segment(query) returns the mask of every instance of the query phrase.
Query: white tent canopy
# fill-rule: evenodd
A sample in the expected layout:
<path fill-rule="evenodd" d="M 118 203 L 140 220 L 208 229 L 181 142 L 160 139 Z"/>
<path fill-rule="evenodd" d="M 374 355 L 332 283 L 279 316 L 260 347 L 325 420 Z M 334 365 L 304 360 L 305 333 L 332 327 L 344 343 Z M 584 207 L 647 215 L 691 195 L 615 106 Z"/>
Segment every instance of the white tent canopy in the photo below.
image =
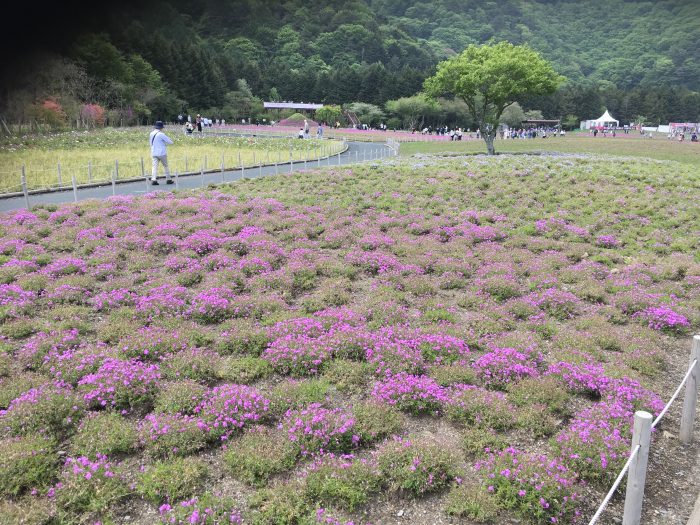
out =
<path fill-rule="evenodd" d="M 581 122 L 581 129 L 591 129 L 605 127 L 619 127 L 619 121 L 613 118 L 610 114 L 607 109 L 606 109 L 603 115 L 596 119 L 587 120 Z"/>

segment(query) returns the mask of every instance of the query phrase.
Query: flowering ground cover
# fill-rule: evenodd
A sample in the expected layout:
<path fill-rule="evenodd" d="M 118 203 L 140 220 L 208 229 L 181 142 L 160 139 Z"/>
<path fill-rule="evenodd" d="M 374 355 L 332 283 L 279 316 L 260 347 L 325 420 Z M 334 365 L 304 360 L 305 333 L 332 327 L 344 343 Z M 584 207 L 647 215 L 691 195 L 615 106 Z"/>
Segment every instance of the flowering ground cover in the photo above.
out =
<path fill-rule="evenodd" d="M 142 162 L 147 177 L 152 172 L 148 134 L 152 128 L 141 127 L 123 129 L 109 128 L 98 130 L 54 133 L 45 136 L 37 135 L 4 138 L 0 143 L 0 193 L 19 191 L 21 168 L 25 165 L 28 189 L 70 187 L 74 175 L 78 184 L 110 181 L 113 172 L 118 180 L 142 176 Z M 290 162 L 290 158 L 297 162 L 312 159 L 340 151 L 343 143 L 335 141 L 304 140 L 256 137 L 217 136 L 209 134 L 185 135 L 179 126 L 170 126 L 164 130 L 175 143 L 168 148 L 168 159 L 171 172 L 190 173 L 205 170 L 220 169 L 222 162 L 227 169 L 235 169 L 241 166 L 256 166 L 260 163 Z"/>
<path fill-rule="evenodd" d="M 634 410 L 658 413 L 680 379 L 673 374 L 687 363 L 688 336 L 700 327 L 700 272 L 696 177 L 687 165 L 644 160 L 522 155 L 518 156 L 404 159 L 346 169 L 303 172 L 191 193 L 157 193 L 7 213 L 0 218 L 0 515 L 14 522 L 77 524 L 152 523 L 396 523 L 403 514 L 412 523 L 575 523 L 591 513 L 627 456 Z"/>

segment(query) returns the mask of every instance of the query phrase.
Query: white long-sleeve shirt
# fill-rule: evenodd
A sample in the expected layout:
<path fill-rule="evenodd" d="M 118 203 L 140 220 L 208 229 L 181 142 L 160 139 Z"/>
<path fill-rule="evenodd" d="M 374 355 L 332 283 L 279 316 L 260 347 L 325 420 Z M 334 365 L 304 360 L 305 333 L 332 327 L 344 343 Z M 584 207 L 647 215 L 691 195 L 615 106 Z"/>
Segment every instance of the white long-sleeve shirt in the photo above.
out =
<path fill-rule="evenodd" d="M 149 136 L 149 140 L 151 147 L 151 156 L 157 157 L 167 155 L 167 144 L 173 144 L 173 142 L 163 131 L 158 129 L 154 129 Z"/>

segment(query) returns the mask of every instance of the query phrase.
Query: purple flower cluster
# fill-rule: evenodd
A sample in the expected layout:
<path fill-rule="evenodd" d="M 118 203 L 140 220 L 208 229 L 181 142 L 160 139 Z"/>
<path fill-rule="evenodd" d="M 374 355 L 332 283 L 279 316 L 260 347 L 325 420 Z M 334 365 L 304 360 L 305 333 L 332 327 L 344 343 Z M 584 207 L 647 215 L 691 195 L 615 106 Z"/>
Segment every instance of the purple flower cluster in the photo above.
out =
<path fill-rule="evenodd" d="M 191 317 L 196 320 L 206 323 L 218 323 L 239 313 L 234 310 L 234 304 L 232 300 L 235 294 L 229 289 L 220 287 L 205 290 L 198 293 L 192 298 L 191 306 L 187 313 Z"/>
<path fill-rule="evenodd" d="M 139 428 L 142 444 L 156 456 L 188 455 L 204 447 L 206 443 L 205 424 L 197 418 L 188 415 L 172 414 L 149 414 L 144 419 Z"/>
<path fill-rule="evenodd" d="M 84 274 L 87 270 L 87 265 L 85 261 L 81 259 L 73 257 L 67 257 L 55 260 L 47 265 L 43 270 L 43 273 L 52 277 L 57 277 L 74 274 Z"/>
<path fill-rule="evenodd" d="M 681 332 L 690 327 L 690 323 L 686 317 L 678 313 L 666 306 L 658 306 L 654 307 L 649 307 L 639 312 L 635 313 L 632 317 L 641 319 L 647 323 L 649 327 L 655 330 L 664 330 Z"/>
<path fill-rule="evenodd" d="M 166 284 L 154 288 L 146 292 L 139 297 L 136 302 L 137 311 L 153 316 L 170 315 L 180 315 L 185 312 L 189 299 L 189 291 L 184 287 Z"/>
<path fill-rule="evenodd" d="M 420 275 L 425 272 L 420 266 L 402 263 L 398 258 L 390 254 L 377 251 L 373 251 L 369 252 L 361 250 L 354 250 L 347 254 L 345 258 L 346 262 L 361 268 L 368 273 L 372 275 L 393 274 L 403 275 L 412 274 Z"/>
<path fill-rule="evenodd" d="M 17 316 L 26 313 L 28 309 L 38 297 L 37 293 L 32 291 L 25 291 L 19 286 L 12 284 L 0 284 L 0 306 L 7 308 L 6 313 L 12 316 Z"/>
<path fill-rule="evenodd" d="M 576 518 L 581 513 L 577 508 L 579 496 L 575 491 L 578 477 L 561 461 L 539 454 L 532 454 L 510 447 L 498 453 L 490 453 L 487 458 L 476 463 L 475 468 L 482 473 L 484 486 L 498 499 L 536 523 L 566 523 Z"/>
<path fill-rule="evenodd" d="M 287 411 L 279 425 L 278 428 L 286 433 L 289 439 L 299 445 L 302 455 L 321 454 L 328 452 L 348 452 L 359 445 L 360 437 L 354 433 L 355 420 L 352 415 L 339 409 L 326 409 L 316 402 L 303 409 Z"/>
<path fill-rule="evenodd" d="M 104 311 L 125 306 L 131 306 L 135 304 L 136 295 L 127 289 L 122 288 L 115 289 L 99 293 L 95 295 L 91 298 L 91 302 L 95 311 Z"/>
<path fill-rule="evenodd" d="M 473 363 L 472 367 L 482 379 L 485 385 L 498 388 L 504 388 L 509 384 L 528 377 L 539 377 L 543 361 L 542 357 L 537 351 L 527 354 L 520 352 L 513 348 L 494 348 L 493 350 L 483 355 Z"/>
<path fill-rule="evenodd" d="M 112 358 L 106 358 L 97 372 L 84 376 L 78 383 L 80 389 L 83 393 L 84 400 L 93 407 L 100 408 L 132 409 L 150 403 L 158 387 L 158 381 L 161 377 L 158 365 L 154 364 L 146 364 L 134 359 L 128 361 Z"/>
<path fill-rule="evenodd" d="M 391 405 L 395 405 L 399 408 L 413 413 L 437 413 L 449 399 L 448 391 L 439 385 L 434 379 L 424 375 L 413 375 L 402 372 L 394 375 L 389 375 L 384 379 L 375 383 L 372 392 L 374 398 Z"/>
<path fill-rule="evenodd" d="M 164 504 L 159 507 L 160 520 L 163 525 L 207 525 L 242 524 L 242 518 L 240 512 L 232 508 L 230 501 L 220 501 L 206 494 L 204 497 L 194 497 L 188 500 L 185 500 L 175 505 Z"/>
<path fill-rule="evenodd" d="M 603 392 L 607 390 L 610 380 L 606 375 L 603 366 L 595 363 L 585 363 L 575 364 L 563 361 L 549 365 L 544 375 L 552 375 L 560 378 L 569 390 L 576 393 L 590 394 L 601 396 Z"/>
<path fill-rule="evenodd" d="M 222 385 L 211 390 L 202 402 L 195 409 L 195 413 L 203 422 L 203 428 L 215 439 L 227 440 L 231 435 L 248 424 L 259 421 L 268 414 L 270 402 L 256 388 L 240 385 Z"/>
<path fill-rule="evenodd" d="M 620 242 L 615 236 L 611 235 L 601 235 L 597 237 L 595 241 L 597 245 L 605 248 L 614 248 L 620 246 Z"/>

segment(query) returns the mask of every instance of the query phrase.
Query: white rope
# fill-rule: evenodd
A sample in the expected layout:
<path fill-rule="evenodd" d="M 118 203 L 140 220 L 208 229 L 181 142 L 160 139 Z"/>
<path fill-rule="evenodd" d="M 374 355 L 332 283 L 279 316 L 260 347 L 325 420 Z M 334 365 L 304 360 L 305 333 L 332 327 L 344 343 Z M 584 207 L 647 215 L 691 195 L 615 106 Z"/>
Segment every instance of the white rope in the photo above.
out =
<path fill-rule="evenodd" d="M 600 516 L 607 506 L 614 493 L 625 475 L 633 459 L 635 458 L 641 447 L 637 445 L 630 455 L 627 461 L 613 484 L 613 485 L 589 523 L 589 525 L 594 525 L 598 520 Z"/>
<path fill-rule="evenodd" d="M 697 359 L 694 359 L 680 384 L 674 393 L 669 401 L 661 412 L 653 422 L 651 426 L 653 428 L 655 428 L 677 397 L 685 384 L 697 363 Z"/>
<path fill-rule="evenodd" d="M 625 475 L 632 461 L 640 450 L 640 445 L 637 445 L 630 455 L 613 485 L 589 523 L 589 525 L 594 525 L 598 520 L 600 516 L 607 506 L 614 493 Z M 679 394 L 681 390 L 687 381 L 694 368 L 699 361 L 695 358 L 690 365 L 683 379 L 670 399 L 658 416 L 652 423 L 651 428 L 655 428 L 668 410 Z"/>

